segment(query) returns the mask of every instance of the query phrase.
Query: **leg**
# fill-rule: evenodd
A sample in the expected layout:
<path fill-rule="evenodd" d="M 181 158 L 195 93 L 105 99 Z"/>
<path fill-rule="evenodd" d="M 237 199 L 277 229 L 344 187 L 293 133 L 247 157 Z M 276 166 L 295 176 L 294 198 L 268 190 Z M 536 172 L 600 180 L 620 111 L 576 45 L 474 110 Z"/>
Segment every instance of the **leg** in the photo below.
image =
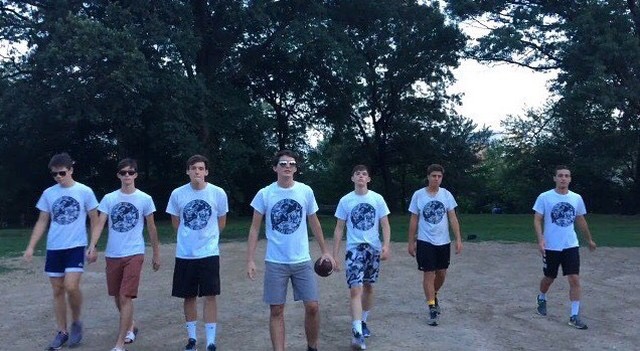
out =
<path fill-rule="evenodd" d="M 206 296 L 205 299 L 203 309 L 203 317 L 205 323 L 217 323 L 217 302 L 215 294 L 214 296 Z"/>
<path fill-rule="evenodd" d="M 363 286 L 362 301 L 362 310 L 366 311 L 370 311 L 372 309 L 373 305 L 374 296 L 373 285 L 371 284 L 366 284 Z"/>
<path fill-rule="evenodd" d="M 567 275 L 569 284 L 570 287 L 569 292 L 570 301 L 579 301 L 581 297 L 581 286 L 580 284 L 579 275 L 575 274 Z"/>
<path fill-rule="evenodd" d="M 197 321 L 197 298 L 195 297 L 188 297 L 184 298 L 183 306 L 185 318 L 186 322 Z"/>
<path fill-rule="evenodd" d="M 82 301 L 82 293 L 79 286 L 82 274 L 81 272 L 69 272 L 65 274 L 64 281 L 64 288 L 66 292 L 69 306 L 71 310 L 72 319 L 75 323 L 80 320 Z"/>
<path fill-rule="evenodd" d="M 305 312 L 305 330 L 308 347 L 317 348 L 319 333 L 320 324 L 319 305 L 317 301 L 310 301 L 304 302 Z"/>
<path fill-rule="evenodd" d="M 118 305 L 120 313 L 120 317 L 119 332 L 118 337 L 116 343 L 116 347 L 122 349 L 124 348 L 125 340 L 124 340 L 133 322 L 133 301 L 131 297 L 120 295 L 118 301 Z"/>
<path fill-rule="evenodd" d="M 284 304 L 280 305 L 270 305 L 270 333 L 272 345 L 274 351 L 285 351 L 285 335 L 284 312 Z"/>
<path fill-rule="evenodd" d="M 363 286 L 355 286 L 350 289 L 350 304 L 352 320 L 362 320 L 363 302 Z"/>
<path fill-rule="evenodd" d="M 434 293 L 433 297 L 435 300 L 435 293 L 438 292 L 443 285 L 446 277 L 447 270 L 445 269 L 440 269 L 435 271 L 434 286 Z"/>
<path fill-rule="evenodd" d="M 58 330 L 67 333 L 67 307 L 64 284 L 64 277 L 50 277 L 50 281 L 53 293 L 54 311 L 55 316 Z"/>
<path fill-rule="evenodd" d="M 433 301 L 435 298 L 435 279 L 436 275 L 435 271 L 427 271 L 423 272 L 423 288 L 426 300 L 429 301 Z"/>
<path fill-rule="evenodd" d="M 546 294 L 550 288 L 550 287 L 554 281 L 554 278 L 546 277 L 546 276 L 542 278 L 540 282 L 540 292 Z"/>

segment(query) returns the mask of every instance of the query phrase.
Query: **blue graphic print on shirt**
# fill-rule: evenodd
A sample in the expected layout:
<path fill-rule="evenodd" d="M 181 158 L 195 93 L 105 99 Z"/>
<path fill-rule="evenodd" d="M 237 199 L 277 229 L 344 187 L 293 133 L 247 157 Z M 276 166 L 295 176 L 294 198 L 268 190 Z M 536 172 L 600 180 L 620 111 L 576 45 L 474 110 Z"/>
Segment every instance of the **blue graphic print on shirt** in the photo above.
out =
<path fill-rule="evenodd" d="M 444 217 L 446 210 L 444 204 L 439 201 L 435 200 L 427 203 L 424 207 L 422 213 L 424 220 L 429 223 L 434 224 L 441 222 Z"/>
<path fill-rule="evenodd" d="M 365 231 L 370 229 L 374 227 L 375 222 L 376 214 L 375 208 L 371 205 L 367 203 L 360 203 L 352 209 L 350 218 L 352 223 L 353 227 L 359 230 Z"/>
<path fill-rule="evenodd" d="M 560 202 L 555 204 L 551 212 L 551 217 L 552 223 L 562 227 L 567 227 L 573 224 L 575 219 L 576 213 L 575 209 L 570 203 L 564 202 Z"/>
<path fill-rule="evenodd" d="M 121 202 L 116 205 L 110 215 L 111 220 L 112 224 L 112 229 L 118 232 L 125 232 L 129 231 L 134 228 L 137 224 L 139 219 L 139 212 L 137 208 L 132 204 L 127 202 Z"/>
<path fill-rule="evenodd" d="M 206 227 L 210 218 L 212 214 L 212 209 L 210 205 L 205 201 L 200 199 L 196 199 L 189 202 L 184 208 L 183 213 L 183 217 L 184 225 L 188 228 L 192 230 L 198 230 L 202 229 Z"/>
<path fill-rule="evenodd" d="M 66 225 L 71 223 L 78 219 L 80 214 L 80 206 L 79 202 L 75 199 L 69 196 L 62 196 L 56 200 L 53 204 L 52 209 L 52 220 L 56 223 L 62 225 Z"/>
<path fill-rule="evenodd" d="M 292 234 L 298 229 L 302 221 L 303 214 L 302 207 L 298 202 L 292 199 L 282 199 L 274 205 L 271 211 L 271 217 L 272 229 L 273 229 L 283 234 Z"/>

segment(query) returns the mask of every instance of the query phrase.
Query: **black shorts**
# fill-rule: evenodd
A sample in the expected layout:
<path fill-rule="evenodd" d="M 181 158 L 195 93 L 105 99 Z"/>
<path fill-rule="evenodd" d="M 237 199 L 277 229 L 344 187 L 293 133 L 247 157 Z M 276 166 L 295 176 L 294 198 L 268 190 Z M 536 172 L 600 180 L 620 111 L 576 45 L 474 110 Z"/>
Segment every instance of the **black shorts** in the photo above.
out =
<path fill-rule="evenodd" d="M 580 269 L 579 246 L 558 251 L 545 250 L 545 255 L 543 258 L 543 270 L 544 276 L 554 279 L 557 277 L 559 266 L 562 266 L 563 275 L 578 275 Z"/>
<path fill-rule="evenodd" d="M 434 245 L 424 241 L 418 240 L 417 242 L 416 259 L 419 270 L 429 272 L 429 271 L 444 270 L 448 268 L 450 264 L 450 243 L 442 245 Z"/>
<path fill-rule="evenodd" d="M 194 259 L 188 259 L 176 258 L 173 279 L 172 296 L 184 298 L 220 295 L 219 256 L 211 256 L 209 257 Z"/>

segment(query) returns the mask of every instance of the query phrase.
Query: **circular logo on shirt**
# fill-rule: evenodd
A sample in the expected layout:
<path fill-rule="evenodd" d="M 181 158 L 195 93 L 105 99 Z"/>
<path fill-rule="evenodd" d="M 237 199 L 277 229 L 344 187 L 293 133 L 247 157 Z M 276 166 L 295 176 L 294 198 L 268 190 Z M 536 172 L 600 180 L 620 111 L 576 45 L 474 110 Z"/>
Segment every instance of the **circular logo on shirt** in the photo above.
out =
<path fill-rule="evenodd" d="M 298 229 L 302 221 L 303 214 L 302 207 L 299 203 L 292 199 L 282 199 L 274 205 L 271 211 L 271 217 L 272 229 L 273 229 L 283 234 L 291 234 Z"/>
<path fill-rule="evenodd" d="M 110 215 L 110 217 L 112 224 L 111 228 L 118 232 L 125 232 L 129 231 L 135 227 L 138 222 L 139 218 L 139 212 L 137 208 L 132 204 L 127 202 L 120 202 L 115 206 Z"/>
<path fill-rule="evenodd" d="M 565 202 L 559 202 L 553 206 L 551 213 L 551 218 L 552 222 L 559 226 L 563 227 L 567 227 L 573 224 L 575 219 L 575 210 L 573 206 L 569 203 Z"/>
<path fill-rule="evenodd" d="M 71 223 L 78 219 L 80 214 L 80 206 L 79 202 L 75 199 L 69 196 L 62 196 L 56 200 L 53 204 L 52 209 L 52 220 L 56 223 L 62 225 L 66 225 Z"/>
<path fill-rule="evenodd" d="M 424 207 L 422 213 L 423 217 L 425 221 L 431 224 L 436 224 L 441 222 L 446 212 L 444 204 L 441 201 L 434 200 L 427 203 Z"/>
<path fill-rule="evenodd" d="M 184 225 L 188 228 L 194 230 L 198 230 L 202 229 L 206 227 L 210 218 L 212 214 L 212 209 L 210 205 L 204 200 L 197 199 L 189 202 L 185 207 L 183 213 L 183 217 Z"/>
<path fill-rule="evenodd" d="M 375 223 L 375 210 L 373 206 L 367 203 L 360 203 L 353 208 L 350 216 L 353 227 L 356 229 L 364 231 L 371 229 Z"/>

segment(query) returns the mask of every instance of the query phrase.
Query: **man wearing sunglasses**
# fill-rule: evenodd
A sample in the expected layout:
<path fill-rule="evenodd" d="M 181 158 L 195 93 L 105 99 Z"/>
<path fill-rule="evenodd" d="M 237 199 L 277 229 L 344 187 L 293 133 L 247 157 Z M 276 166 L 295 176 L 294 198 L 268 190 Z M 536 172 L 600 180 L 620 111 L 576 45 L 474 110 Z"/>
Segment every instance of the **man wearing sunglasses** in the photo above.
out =
<path fill-rule="evenodd" d="M 143 233 L 145 220 L 153 252 L 152 267 L 156 272 L 160 266 L 158 235 L 154 219 L 155 206 L 152 197 L 135 187 L 135 180 L 137 176 L 137 161 L 126 157 L 117 164 L 117 176 L 121 183 L 120 189 L 105 195 L 98 207 L 100 214 L 96 225 L 92 230 L 90 243 L 87 252 L 87 259 L 89 263 L 97 261 L 97 251 L 96 247 L 107 219 L 109 224 L 107 245 L 105 251 L 107 287 L 109 295 L 114 297 L 116 306 L 120 313 L 119 324 L 119 331 L 115 346 L 111 351 L 124 351 L 124 344 L 129 344 L 135 341 L 138 329 L 134 326 L 133 315 L 133 301 L 137 296 L 142 267 L 144 259 L 145 247 Z"/>
<path fill-rule="evenodd" d="M 254 211 L 248 239 L 247 274 L 253 281 L 256 277 L 256 267 L 254 259 L 261 224 L 264 216 L 266 225 L 267 248 L 265 257 L 264 300 L 270 307 L 270 332 L 273 351 L 285 351 L 285 341 L 284 308 L 289 280 L 291 279 L 295 301 L 303 300 L 305 311 L 305 329 L 308 351 L 316 351 L 320 327 L 317 283 L 309 251 L 307 220 L 322 252 L 322 259 L 330 261 L 335 268 L 335 262 L 325 245 L 322 229 L 316 213 L 318 208 L 312 189 L 303 183 L 294 181 L 294 175 L 297 170 L 297 155 L 288 149 L 277 152 L 273 160 L 273 170 L 277 175 L 277 181 L 259 191 L 251 203 Z"/>
<path fill-rule="evenodd" d="M 68 340 L 70 348 L 76 346 L 82 341 L 82 323 L 80 319 L 81 315 L 82 295 L 79 285 L 84 268 L 84 253 L 87 242 L 86 218 L 89 216 L 92 229 L 96 223 L 98 202 L 92 190 L 85 185 L 75 181 L 72 176 L 74 170 L 73 166 L 74 162 L 67 153 L 53 155 L 48 165 L 52 176 L 57 184 L 46 189 L 41 196 L 36 206 L 40 211 L 39 216 L 35 225 L 28 245 L 23 255 L 24 261 L 31 262 L 36 245 L 48 227 L 46 252 L 45 272 L 49 278 L 53 292 L 55 318 L 58 331 L 53 340 L 46 349 L 51 350 L 59 350 Z M 72 323 L 69 329 L 67 323 L 67 303 L 71 311 Z"/>

